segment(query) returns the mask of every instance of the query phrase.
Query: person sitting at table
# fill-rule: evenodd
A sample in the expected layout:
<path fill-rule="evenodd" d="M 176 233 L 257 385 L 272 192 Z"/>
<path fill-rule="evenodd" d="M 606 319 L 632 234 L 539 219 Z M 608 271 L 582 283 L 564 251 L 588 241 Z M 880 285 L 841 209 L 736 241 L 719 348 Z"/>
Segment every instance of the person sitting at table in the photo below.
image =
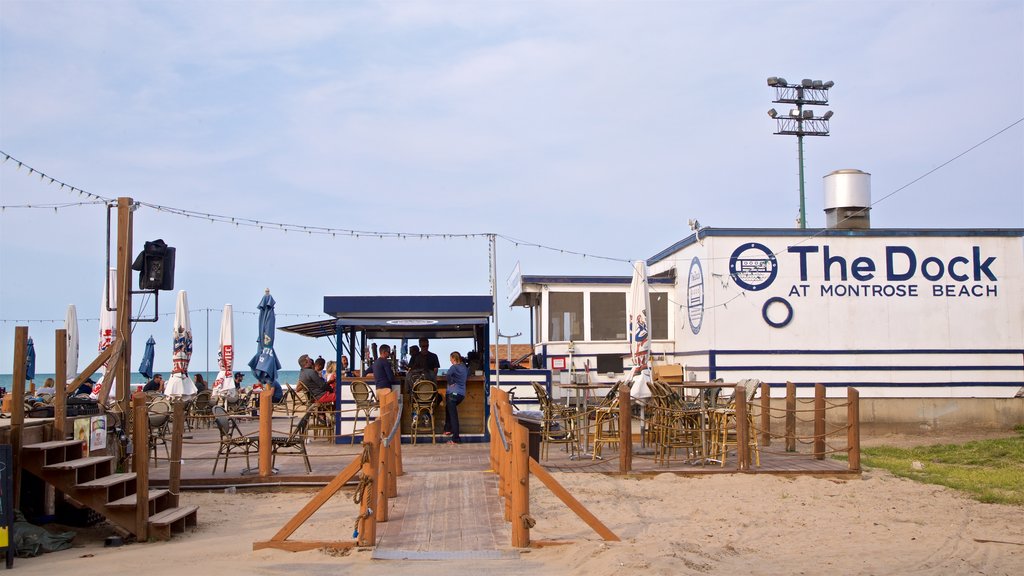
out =
<path fill-rule="evenodd" d="M 314 368 L 314 362 L 306 353 L 299 357 L 298 362 L 301 369 L 298 379 L 298 384 L 303 386 L 306 389 L 310 403 L 317 401 L 327 392 L 328 388 L 327 384 L 320 375 Z"/>
<path fill-rule="evenodd" d="M 349 368 L 349 361 L 347 356 L 341 356 L 341 374 L 346 377 L 355 377 L 355 372 Z"/>
<path fill-rule="evenodd" d="M 468 368 L 463 362 L 460 352 L 451 352 L 450 359 L 452 365 L 446 373 L 447 385 L 445 397 L 446 411 L 446 417 L 444 435 L 450 437 L 448 444 L 453 445 L 460 443 L 460 438 L 458 406 L 465 398 L 466 390 L 466 382 L 468 378 Z"/>
<path fill-rule="evenodd" d="M 81 394 L 90 395 L 96 383 L 91 377 L 85 380 L 77 389 L 74 394 L 77 395 L 83 395 Z"/>
<path fill-rule="evenodd" d="M 314 369 L 322 378 L 326 379 L 326 373 L 325 369 L 326 363 L 325 359 L 321 356 L 318 356 L 314 363 Z"/>
<path fill-rule="evenodd" d="M 158 373 L 153 376 L 153 378 L 146 383 L 142 390 L 144 392 L 158 392 L 162 393 L 164 388 L 164 383 L 162 375 Z"/>
<path fill-rule="evenodd" d="M 326 363 L 325 370 L 326 377 L 325 381 L 328 387 L 327 391 L 317 402 L 334 404 L 335 400 L 337 378 L 336 367 L 336 362 L 332 360 Z"/>
<path fill-rule="evenodd" d="M 209 388 L 204 378 L 201 374 L 196 374 L 194 378 L 194 384 L 196 388 L 197 393 L 207 390 Z"/>
<path fill-rule="evenodd" d="M 372 369 L 375 386 L 378 392 L 383 389 L 393 390 L 398 385 L 389 359 L 391 350 L 389 345 L 385 344 L 379 347 L 379 357 L 373 362 Z"/>
<path fill-rule="evenodd" d="M 47 378 L 45 381 L 44 386 L 36 390 L 36 393 L 41 396 L 45 394 L 53 395 L 56 392 L 55 387 L 55 380 L 52 378 Z"/>

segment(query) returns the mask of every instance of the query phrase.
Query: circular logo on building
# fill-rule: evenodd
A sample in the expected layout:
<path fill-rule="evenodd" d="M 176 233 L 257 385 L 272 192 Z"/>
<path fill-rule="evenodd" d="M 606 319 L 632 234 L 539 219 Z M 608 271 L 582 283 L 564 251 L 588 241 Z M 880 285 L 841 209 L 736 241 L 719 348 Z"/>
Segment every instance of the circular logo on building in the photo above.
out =
<path fill-rule="evenodd" d="M 687 287 L 687 305 L 689 324 L 691 330 L 694 335 L 698 334 L 701 328 L 704 312 L 704 278 L 701 264 L 698 258 L 694 257 L 691 262 L 688 276 Z"/>
<path fill-rule="evenodd" d="M 752 242 L 741 245 L 735 249 L 730 258 L 729 265 L 731 277 L 741 288 L 752 291 L 762 290 L 770 286 L 777 276 L 778 268 L 776 257 L 767 247 L 760 243 Z"/>

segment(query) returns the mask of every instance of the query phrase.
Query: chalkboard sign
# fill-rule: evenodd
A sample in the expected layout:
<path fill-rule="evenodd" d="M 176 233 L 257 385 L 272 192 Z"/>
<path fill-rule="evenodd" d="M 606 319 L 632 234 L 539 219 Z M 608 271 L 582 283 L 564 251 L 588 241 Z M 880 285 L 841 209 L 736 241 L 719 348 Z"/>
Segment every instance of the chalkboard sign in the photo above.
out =
<path fill-rule="evenodd" d="M 0 445 L 0 549 L 6 556 L 6 567 L 9 569 L 13 567 L 15 554 L 12 527 L 14 519 L 13 502 L 13 465 L 12 461 L 13 455 L 11 445 Z"/>

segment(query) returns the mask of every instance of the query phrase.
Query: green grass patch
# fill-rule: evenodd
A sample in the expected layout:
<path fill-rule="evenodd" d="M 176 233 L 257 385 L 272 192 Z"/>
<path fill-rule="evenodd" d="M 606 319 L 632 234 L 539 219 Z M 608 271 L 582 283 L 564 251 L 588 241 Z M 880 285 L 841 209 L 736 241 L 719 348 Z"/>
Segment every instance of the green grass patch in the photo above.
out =
<path fill-rule="evenodd" d="M 961 444 L 946 444 L 909 448 L 879 447 L 862 449 L 861 461 L 864 466 L 887 469 L 895 475 L 926 483 L 940 485 L 963 491 L 982 502 L 1024 505 L 1024 429 L 1018 429 L 1018 437 L 1012 438 L 974 441 Z M 924 466 L 919 471 L 912 466 L 916 460 Z"/>

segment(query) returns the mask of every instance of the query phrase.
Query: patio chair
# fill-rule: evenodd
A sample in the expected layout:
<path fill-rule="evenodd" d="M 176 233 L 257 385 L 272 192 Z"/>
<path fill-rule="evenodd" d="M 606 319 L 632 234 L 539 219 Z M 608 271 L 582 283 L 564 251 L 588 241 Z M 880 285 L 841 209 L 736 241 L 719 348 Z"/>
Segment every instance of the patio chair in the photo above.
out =
<path fill-rule="evenodd" d="M 210 426 L 210 422 L 212 415 L 212 392 L 209 390 L 205 390 L 198 393 L 190 404 L 187 417 L 190 428 L 197 428 L 201 425 Z"/>
<path fill-rule="evenodd" d="M 149 424 L 149 448 L 153 454 L 154 467 L 158 465 L 158 453 L 157 446 L 162 445 L 165 450 L 165 459 L 169 459 L 169 451 L 167 445 L 167 437 L 170 427 L 171 405 L 168 400 L 161 398 L 150 403 L 147 409 Z"/>
<path fill-rule="evenodd" d="M 258 439 L 242 433 L 235 420 L 230 418 L 222 407 L 216 406 L 212 409 L 213 419 L 220 434 L 220 443 L 211 474 L 215 474 L 218 463 L 222 455 L 224 459 L 224 472 L 226 472 L 228 460 L 233 452 L 243 452 L 246 459 L 246 469 L 251 468 L 249 457 L 250 451 L 258 448 Z"/>
<path fill-rule="evenodd" d="M 355 426 L 358 422 L 360 413 L 364 413 L 366 425 L 371 422 L 371 412 L 379 408 L 379 402 L 372 388 L 368 386 L 366 382 L 359 380 L 351 381 L 350 388 L 351 393 L 356 405 L 353 427 L 353 433 L 356 433 L 366 428 L 356 430 Z"/>
<path fill-rule="evenodd" d="M 576 457 L 579 452 L 579 439 L 577 419 L 581 416 L 576 411 L 567 407 L 553 403 L 548 395 L 544 386 L 536 382 L 531 382 L 543 415 L 541 430 L 541 458 L 545 460 L 548 458 L 550 444 L 563 444 L 570 453 L 570 458 Z"/>
<path fill-rule="evenodd" d="M 618 445 L 620 440 L 619 431 L 619 405 L 617 395 L 618 387 L 614 386 L 599 406 L 595 407 L 595 424 L 594 449 L 591 460 L 601 458 L 601 450 L 604 445 L 613 444 Z"/>
<path fill-rule="evenodd" d="M 431 433 L 432 443 L 436 443 L 435 408 L 439 401 L 437 385 L 432 381 L 423 379 L 413 383 L 412 396 L 412 443 L 416 444 L 419 432 L 427 432 Z"/>
<path fill-rule="evenodd" d="M 717 409 L 713 411 L 714 428 L 716 432 L 712 450 L 724 467 L 730 445 L 735 447 L 738 443 L 735 403 L 736 395 L 734 390 L 731 401 L 726 407 Z M 759 389 L 760 380 L 755 379 L 740 380 L 737 385 L 743 385 L 746 389 L 746 394 L 744 400 L 748 404 L 747 417 L 748 441 L 754 453 L 755 465 L 760 466 L 758 441 L 752 412 L 749 408 L 756 396 Z"/>
<path fill-rule="evenodd" d="M 306 448 L 306 433 L 311 414 L 307 412 L 296 422 L 292 426 L 288 434 L 284 436 L 274 435 L 271 440 L 272 444 L 272 467 L 276 461 L 276 457 L 278 453 L 292 454 L 301 454 L 304 459 L 308 474 L 312 471 Z"/>

